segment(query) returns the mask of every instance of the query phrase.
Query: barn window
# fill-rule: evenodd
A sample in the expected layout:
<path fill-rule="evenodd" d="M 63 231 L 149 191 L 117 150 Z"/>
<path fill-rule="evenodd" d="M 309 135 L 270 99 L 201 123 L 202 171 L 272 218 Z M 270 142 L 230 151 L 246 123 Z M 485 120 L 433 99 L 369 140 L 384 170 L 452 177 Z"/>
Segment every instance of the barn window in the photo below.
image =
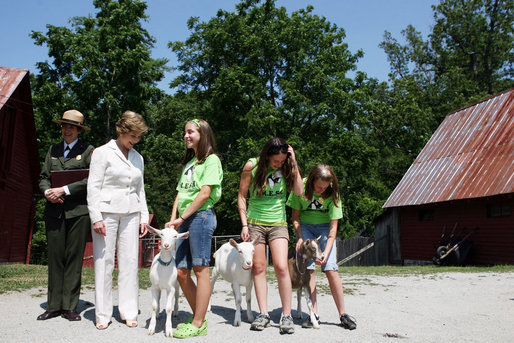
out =
<path fill-rule="evenodd" d="M 418 216 L 420 221 L 430 221 L 434 220 L 434 209 L 421 209 L 423 210 L 419 210 Z"/>
<path fill-rule="evenodd" d="M 511 206 L 508 204 L 489 204 L 487 207 L 487 215 L 489 218 L 502 217 L 510 217 L 511 215 Z"/>

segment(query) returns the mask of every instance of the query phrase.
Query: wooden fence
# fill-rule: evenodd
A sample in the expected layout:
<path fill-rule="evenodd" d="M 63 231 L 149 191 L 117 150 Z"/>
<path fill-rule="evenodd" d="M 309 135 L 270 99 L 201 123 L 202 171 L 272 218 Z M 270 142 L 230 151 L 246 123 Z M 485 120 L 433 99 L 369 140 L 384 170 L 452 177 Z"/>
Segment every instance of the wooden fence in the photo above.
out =
<path fill-rule="evenodd" d="M 337 260 L 339 265 L 346 266 L 372 266 L 376 265 L 375 258 L 375 247 L 369 245 L 374 242 L 374 237 L 359 237 L 343 240 L 338 237 L 335 242 L 335 246 L 337 250 Z M 142 247 L 142 262 L 140 267 L 148 267 L 150 266 L 154 256 L 158 253 L 158 239 L 152 236 L 148 236 L 140 241 L 144 241 Z M 237 239 L 235 240 L 240 242 L 239 235 L 227 235 L 225 236 L 213 236 L 212 249 L 211 254 L 215 252 L 220 246 L 231 238 Z M 343 263 L 341 263 L 344 259 L 360 251 L 358 250 L 365 250 Z M 267 246 L 266 253 L 269 265 L 272 265 L 271 257 Z M 213 264 L 215 259 L 210 259 Z"/>
<path fill-rule="evenodd" d="M 374 242 L 374 237 L 357 237 L 345 240 L 341 240 L 339 237 L 336 239 L 337 255 L 337 260 L 338 262 L 342 261 L 346 258 L 362 249 L 367 247 Z M 375 250 L 372 246 L 342 264 L 342 266 L 375 266 Z"/>

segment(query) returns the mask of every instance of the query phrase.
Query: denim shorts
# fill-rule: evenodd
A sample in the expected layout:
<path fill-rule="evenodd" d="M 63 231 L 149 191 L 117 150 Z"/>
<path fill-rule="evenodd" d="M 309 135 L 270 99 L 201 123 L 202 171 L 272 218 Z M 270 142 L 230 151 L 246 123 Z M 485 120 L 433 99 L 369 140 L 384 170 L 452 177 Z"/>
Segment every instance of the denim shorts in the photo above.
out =
<path fill-rule="evenodd" d="M 189 238 L 180 240 L 177 243 L 176 257 L 175 258 L 177 268 L 183 268 L 191 270 L 193 266 L 210 266 L 211 244 L 213 233 L 217 225 L 217 221 L 215 213 L 213 209 L 209 209 L 196 212 L 185 220 L 185 222 L 178 228 L 178 232 L 181 233 L 189 231 Z"/>
<path fill-rule="evenodd" d="M 311 239 L 315 239 L 320 237 L 319 241 L 320 243 L 321 249 L 323 252 L 326 246 L 330 229 L 329 223 L 323 224 L 301 224 L 302 237 L 304 240 Z M 338 270 L 337 259 L 336 242 L 334 241 L 326 263 L 321 266 L 322 271 L 333 270 Z M 310 259 L 307 264 L 307 268 L 313 270 L 315 269 L 315 263 L 313 259 Z"/>

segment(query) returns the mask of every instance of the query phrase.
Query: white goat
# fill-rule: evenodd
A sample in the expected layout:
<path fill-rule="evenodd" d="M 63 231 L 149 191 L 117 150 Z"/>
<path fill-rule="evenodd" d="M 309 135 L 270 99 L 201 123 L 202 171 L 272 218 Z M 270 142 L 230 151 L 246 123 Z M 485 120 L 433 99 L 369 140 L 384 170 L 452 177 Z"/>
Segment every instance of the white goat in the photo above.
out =
<path fill-rule="evenodd" d="M 174 256 L 176 243 L 178 239 L 189 237 L 189 232 L 179 234 L 174 228 L 167 228 L 159 230 L 147 225 L 147 228 L 161 238 L 159 247 L 161 252 L 154 257 L 150 270 L 150 278 L 152 285 L 151 290 L 153 299 L 152 304 L 152 314 L 147 334 L 151 335 L 155 334 L 156 317 L 159 312 L 159 303 L 162 289 L 167 292 L 166 303 L 166 313 L 165 334 L 168 338 L 172 336 L 171 310 L 175 299 L 174 310 L 174 316 L 178 315 L 178 296 L 179 286 L 177 280 L 177 271 Z"/>
<path fill-rule="evenodd" d="M 318 321 L 314 312 L 310 296 L 311 295 L 311 291 L 309 283 L 310 278 L 310 274 L 307 268 L 307 262 L 311 259 L 317 259 L 321 260 L 323 256 L 318 239 L 308 239 L 303 242 L 295 256 L 288 260 L 288 265 L 293 289 L 297 288 L 297 318 L 302 318 L 301 302 L 302 288 L 305 288 L 305 296 L 313 328 L 319 329 Z"/>
<path fill-rule="evenodd" d="M 238 244 L 232 239 L 224 244 L 214 253 L 215 263 L 211 279 L 211 294 L 217 279 L 220 274 L 226 281 L 231 282 L 235 299 L 236 309 L 233 326 L 241 326 L 241 294 L 240 287 L 245 285 L 246 291 L 247 317 L 249 322 L 253 322 L 254 319 L 251 308 L 251 293 L 253 285 L 253 275 L 252 268 L 253 264 L 254 246 L 255 242 L 243 242 Z"/>

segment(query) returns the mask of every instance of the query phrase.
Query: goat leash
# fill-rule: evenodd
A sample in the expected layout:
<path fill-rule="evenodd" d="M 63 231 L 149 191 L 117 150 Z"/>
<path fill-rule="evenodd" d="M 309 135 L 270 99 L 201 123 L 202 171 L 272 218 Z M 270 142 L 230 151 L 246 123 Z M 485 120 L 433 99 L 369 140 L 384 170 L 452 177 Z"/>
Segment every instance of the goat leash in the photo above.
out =
<path fill-rule="evenodd" d="M 298 258 L 300 255 L 298 251 L 297 254 L 297 255 L 295 259 L 295 262 L 297 270 L 300 275 L 304 275 L 307 269 L 306 265 L 305 267 L 305 271 L 302 273 L 299 268 L 298 265 Z M 303 261 L 303 256 L 302 259 Z"/>

